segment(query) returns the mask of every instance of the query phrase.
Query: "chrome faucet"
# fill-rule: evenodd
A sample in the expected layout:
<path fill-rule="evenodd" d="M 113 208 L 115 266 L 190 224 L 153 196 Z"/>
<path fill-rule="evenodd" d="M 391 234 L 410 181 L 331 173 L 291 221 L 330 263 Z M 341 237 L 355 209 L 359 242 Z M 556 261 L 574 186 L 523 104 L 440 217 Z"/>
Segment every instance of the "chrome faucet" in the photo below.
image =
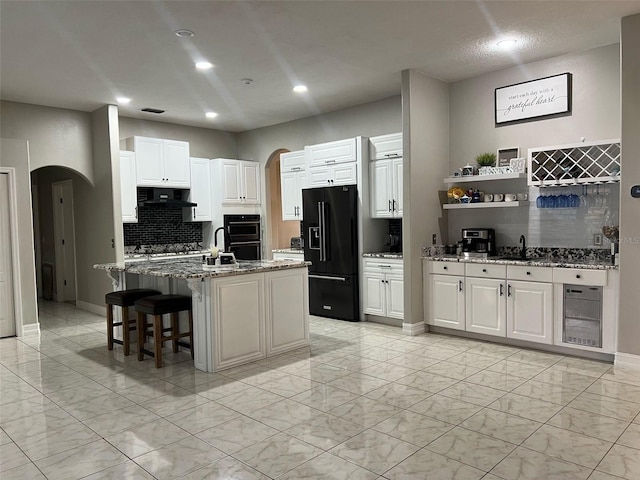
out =
<path fill-rule="evenodd" d="M 520 254 L 521 259 L 525 260 L 527 256 L 526 253 L 526 239 L 524 235 L 521 235 L 519 241 L 522 245 L 521 249 Z"/>
<path fill-rule="evenodd" d="M 214 246 L 218 247 L 217 235 L 220 230 L 223 230 L 224 244 L 223 252 L 226 252 L 228 246 L 231 242 L 230 235 L 226 227 L 223 226 L 216 229 L 214 233 Z"/>

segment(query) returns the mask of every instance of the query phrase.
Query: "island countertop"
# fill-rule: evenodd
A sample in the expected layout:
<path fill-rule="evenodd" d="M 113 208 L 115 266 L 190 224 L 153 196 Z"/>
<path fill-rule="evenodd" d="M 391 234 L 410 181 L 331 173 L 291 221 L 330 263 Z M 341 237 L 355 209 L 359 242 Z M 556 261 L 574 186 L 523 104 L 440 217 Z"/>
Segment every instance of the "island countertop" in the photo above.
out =
<path fill-rule="evenodd" d="M 279 270 L 295 268 L 306 268 L 311 262 L 288 260 L 267 260 L 247 261 L 239 260 L 235 266 L 213 267 L 205 267 L 200 257 L 175 258 L 133 262 L 100 264 L 96 264 L 92 268 L 113 272 L 123 272 L 138 275 L 187 279 L 221 277 L 261 272 L 273 270 Z"/>

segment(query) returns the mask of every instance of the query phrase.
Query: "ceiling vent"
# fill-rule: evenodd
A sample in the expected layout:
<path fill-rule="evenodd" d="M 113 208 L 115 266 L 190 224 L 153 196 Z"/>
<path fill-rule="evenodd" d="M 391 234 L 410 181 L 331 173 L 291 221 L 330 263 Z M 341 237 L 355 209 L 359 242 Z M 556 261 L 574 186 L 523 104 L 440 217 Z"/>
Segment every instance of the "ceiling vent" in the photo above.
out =
<path fill-rule="evenodd" d="M 165 113 L 165 110 L 156 109 L 152 108 L 144 108 L 140 110 L 148 113 L 160 114 Z"/>

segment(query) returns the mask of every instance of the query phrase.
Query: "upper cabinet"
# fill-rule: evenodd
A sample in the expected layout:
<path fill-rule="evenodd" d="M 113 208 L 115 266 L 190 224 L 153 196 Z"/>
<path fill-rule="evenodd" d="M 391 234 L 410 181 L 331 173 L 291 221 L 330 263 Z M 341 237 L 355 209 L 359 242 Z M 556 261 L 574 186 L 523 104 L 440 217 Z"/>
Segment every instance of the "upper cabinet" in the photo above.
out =
<path fill-rule="evenodd" d="M 191 177 L 192 181 L 188 200 L 198 205 L 195 207 L 183 209 L 183 219 L 186 221 L 194 221 L 196 222 L 213 220 L 212 209 L 211 178 L 211 161 L 206 158 L 190 158 L 190 165 Z"/>
<path fill-rule="evenodd" d="M 121 191 L 121 199 L 122 219 L 123 223 L 138 223 L 137 199 L 136 176 L 136 160 L 135 153 L 130 151 L 120 151 L 120 169 Z"/>
<path fill-rule="evenodd" d="M 126 140 L 127 149 L 134 151 L 136 156 L 136 173 L 138 186 L 185 188 L 191 188 L 189 153 L 189 142 L 134 136 Z"/>
<path fill-rule="evenodd" d="M 353 162 L 357 162 L 357 143 L 355 138 L 319 144 L 306 147 L 307 157 L 307 162 L 309 167 L 314 167 L 340 163 Z"/>
<path fill-rule="evenodd" d="M 281 176 L 281 193 L 282 215 L 282 220 L 302 220 L 302 189 L 306 187 L 306 170 L 305 152 L 302 150 L 280 154 L 280 158 L 281 162 L 280 166 Z"/>
<path fill-rule="evenodd" d="M 261 182 L 260 177 L 260 166 L 258 162 L 229 159 L 215 159 L 214 161 L 216 172 L 214 176 L 214 188 L 221 191 L 222 205 L 259 205 L 261 202 L 260 187 Z"/>
<path fill-rule="evenodd" d="M 392 158 L 398 158 L 403 156 L 403 143 L 402 134 L 400 131 L 399 133 L 389 134 L 370 138 L 370 159 L 374 160 Z"/>
<path fill-rule="evenodd" d="M 401 218 L 403 213 L 403 170 L 402 147 L 402 133 L 397 133 L 370 138 L 371 161 L 369 166 L 371 201 L 371 218 Z"/>

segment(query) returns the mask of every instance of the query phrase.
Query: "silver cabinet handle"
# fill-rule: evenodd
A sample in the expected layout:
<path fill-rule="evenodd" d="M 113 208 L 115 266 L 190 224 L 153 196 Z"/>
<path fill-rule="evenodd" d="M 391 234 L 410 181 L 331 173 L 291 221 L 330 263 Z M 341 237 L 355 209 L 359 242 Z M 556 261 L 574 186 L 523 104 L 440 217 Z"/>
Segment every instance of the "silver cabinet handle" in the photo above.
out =
<path fill-rule="evenodd" d="M 504 294 L 504 284 L 501 283 L 500 285 L 499 294 L 501 296 L 505 295 Z"/>
<path fill-rule="evenodd" d="M 508 288 L 507 291 L 508 289 L 507 296 L 509 296 L 510 298 L 511 294 L 511 285 L 508 285 Z"/>
<path fill-rule="evenodd" d="M 389 200 L 388 203 L 388 211 L 391 212 L 392 210 L 391 200 Z"/>
<path fill-rule="evenodd" d="M 394 198 L 392 201 L 392 209 L 393 211 L 397 211 L 396 206 L 396 201 Z"/>
<path fill-rule="evenodd" d="M 459 292 L 462 292 L 463 290 L 463 281 L 461 280 L 459 280 Z"/>

